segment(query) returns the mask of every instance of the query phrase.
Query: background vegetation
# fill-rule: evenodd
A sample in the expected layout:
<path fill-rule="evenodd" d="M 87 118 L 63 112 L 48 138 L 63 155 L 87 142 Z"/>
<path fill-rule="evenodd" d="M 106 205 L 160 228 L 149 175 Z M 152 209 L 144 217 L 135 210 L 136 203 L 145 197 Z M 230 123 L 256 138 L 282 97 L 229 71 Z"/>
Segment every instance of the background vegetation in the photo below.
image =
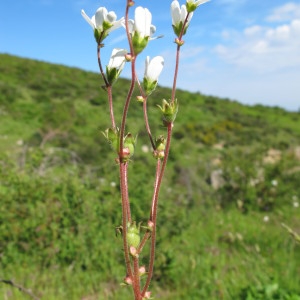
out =
<path fill-rule="evenodd" d="M 265 299 L 300 300 L 300 246 L 280 224 L 285 223 L 296 232 L 300 232 L 300 187 L 300 113 L 286 111 L 277 107 L 245 106 L 231 100 L 182 91 L 177 92 L 180 109 L 175 125 L 169 164 L 160 199 L 157 256 L 152 292 L 156 299 L 236 299 L 240 300 Z M 109 299 L 130 299 L 130 290 L 119 286 L 125 276 L 121 239 L 115 236 L 115 227 L 121 224 L 118 172 L 114 156 L 101 133 L 109 124 L 106 94 L 101 88 L 100 75 L 80 70 L 1 54 L 0 77 L 0 278 L 9 279 L 31 290 L 42 299 L 80 299 L 84 300 Z M 147 221 L 155 162 L 149 151 L 150 147 L 143 125 L 141 104 L 133 100 L 129 115 L 129 130 L 138 135 L 137 151 L 130 166 L 130 191 L 135 219 Z M 160 87 L 150 100 L 150 118 L 155 136 L 164 133 L 156 106 L 164 98 L 170 97 L 170 89 Z M 115 111 L 120 115 L 126 93 L 127 81 L 120 78 L 114 91 Z M 10 286 L 0 283 L 0 299 L 30 299 L 27 295 Z"/>

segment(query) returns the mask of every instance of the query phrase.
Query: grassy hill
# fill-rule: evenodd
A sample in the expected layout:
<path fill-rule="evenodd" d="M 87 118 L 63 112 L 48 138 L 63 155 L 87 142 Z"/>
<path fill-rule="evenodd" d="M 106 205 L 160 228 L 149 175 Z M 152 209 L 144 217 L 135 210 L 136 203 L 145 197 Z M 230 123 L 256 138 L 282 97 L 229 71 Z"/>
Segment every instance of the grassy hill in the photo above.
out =
<path fill-rule="evenodd" d="M 280 224 L 284 223 L 296 231 L 300 231 L 300 187 L 300 113 L 286 111 L 277 107 L 245 106 L 231 100 L 178 90 L 179 111 L 175 126 L 169 163 L 160 199 L 157 256 L 152 290 L 156 299 L 300 299 L 300 246 Z M 114 229 L 121 221 L 117 169 L 114 156 L 101 133 L 109 126 L 108 106 L 100 75 L 68 67 L 0 54 L 0 278 L 10 279 L 32 290 L 42 299 L 130 299 L 130 291 L 120 287 L 124 274 L 121 239 L 115 237 Z M 141 104 L 134 100 L 130 108 L 128 129 L 138 136 L 137 150 L 129 169 L 131 202 L 136 219 L 147 219 L 155 161 L 147 150 L 150 146 L 144 129 Z M 157 136 L 163 133 L 157 106 L 163 98 L 170 98 L 170 90 L 161 86 L 149 100 L 150 120 L 154 125 L 151 131 Z M 120 119 L 128 81 L 120 78 L 114 90 L 115 111 Z M 25 299 L 25 294 L 2 283 L 0 287 L 0 299 Z"/>

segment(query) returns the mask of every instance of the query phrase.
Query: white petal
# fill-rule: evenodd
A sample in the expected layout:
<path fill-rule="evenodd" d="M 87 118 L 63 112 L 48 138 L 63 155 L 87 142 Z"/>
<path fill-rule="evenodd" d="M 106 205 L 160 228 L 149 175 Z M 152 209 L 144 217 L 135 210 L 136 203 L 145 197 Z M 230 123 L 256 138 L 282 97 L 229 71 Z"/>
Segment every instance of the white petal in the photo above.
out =
<path fill-rule="evenodd" d="M 199 1 L 195 1 L 195 4 L 198 6 L 207 2 L 211 0 L 197 0 Z M 186 0 L 190 2 L 192 1 L 190 0 Z"/>
<path fill-rule="evenodd" d="M 95 24 L 92 19 L 94 18 L 91 19 L 87 16 L 84 10 L 82 8 L 81 13 L 81 14 L 86 21 L 90 24 L 90 27 L 91 25 L 94 30 L 95 28 Z"/>
<path fill-rule="evenodd" d="M 160 74 L 163 68 L 164 64 L 164 60 L 162 56 L 156 56 L 148 63 L 147 72 L 145 75 L 145 77 L 146 77 L 152 81 L 157 81 Z"/>
<path fill-rule="evenodd" d="M 182 5 L 181 8 L 181 17 L 180 18 L 183 23 L 187 15 L 187 12 L 186 5 Z"/>
<path fill-rule="evenodd" d="M 123 17 L 119 20 L 114 22 L 112 27 L 107 30 L 107 32 L 110 32 L 117 29 L 122 26 L 125 27 L 124 17 Z"/>
<path fill-rule="evenodd" d="M 102 30 L 103 28 L 103 23 L 107 18 L 107 13 L 108 13 L 106 8 L 105 7 L 101 7 L 96 11 L 95 18 L 95 22 L 96 28 Z"/>
<path fill-rule="evenodd" d="M 150 58 L 148 55 L 145 60 L 145 68 L 144 77 L 147 77 L 149 62 L 150 62 Z"/>
<path fill-rule="evenodd" d="M 152 16 L 149 10 L 146 8 L 141 7 L 137 7 L 135 11 L 135 23 L 134 21 L 135 30 L 143 37 L 150 36 L 150 25 L 151 27 Z"/>
<path fill-rule="evenodd" d="M 187 19 L 187 23 L 188 25 L 191 20 L 193 16 L 193 12 L 191 12 L 190 14 L 189 12 L 188 21 Z"/>
<path fill-rule="evenodd" d="M 111 57 L 109 62 L 108 67 L 109 68 L 123 69 L 125 62 L 125 55 L 127 54 L 127 50 L 126 49 L 122 49 L 116 48 L 114 49 L 113 49 Z"/>
<path fill-rule="evenodd" d="M 171 8 L 172 24 L 174 25 L 179 24 L 181 20 L 181 13 L 179 3 L 177 0 L 174 0 L 171 4 Z"/>
<path fill-rule="evenodd" d="M 128 21 L 128 27 L 129 33 L 133 33 L 134 29 L 134 20 L 130 19 Z M 124 26 L 122 27 L 126 28 L 125 23 L 124 21 Z"/>
<path fill-rule="evenodd" d="M 108 13 L 107 16 L 107 20 L 108 22 L 113 23 L 116 21 L 117 17 L 114 11 L 112 11 Z"/>

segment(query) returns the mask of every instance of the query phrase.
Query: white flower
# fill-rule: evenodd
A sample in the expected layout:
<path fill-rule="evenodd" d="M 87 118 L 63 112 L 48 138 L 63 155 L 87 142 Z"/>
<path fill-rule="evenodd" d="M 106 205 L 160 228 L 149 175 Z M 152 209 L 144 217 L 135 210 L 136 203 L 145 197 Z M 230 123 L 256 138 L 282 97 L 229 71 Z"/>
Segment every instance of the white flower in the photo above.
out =
<path fill-rule="evenodd" d="M 188 12 L 192 12 L 199 6 L 211 0 L 186 0 L 186 4 L 187 10 Z"/>
<path fill-rule="evenodd" d="M 107 79 L 110 84 L 112 84 L 119 76 L 124 67 L 126 60 L 125 55 L 127 54 L 127 50 L 125 49 L 120 49 L 116 48 L 114 49 L 113 49 L 109 62 L 106 68 Z"/>
<path fill-rule="evenodd" d="M 171 11 L 172 19 L 172 23 L 174 26 L 178 26 L 180 23 L 181 22 L 183 23 L 186 18 L 187 14 L 186 6 L 183 4 L 180 9 L 179 2 L 176 0 L 174 0 L 171 4 Z M 191 14 L 193 13 L 189 14 L 189 18 L 187 22 L 189 23 L 192 18 L 193 14 Z"/>
<path fill-rule="evenodd" d="M 134 20 L 130 20 L 128 21 L 129 31 L 131 34 L 137 33 L 141 38 L 150 38 L 152 34 L 154 34 L 156 30 L 155 26 L 151 24 L 152 20 L 152 15 L 150 11 L 146 8 L 140 7 L 140 6 L 135 9 L 135 15 Z"/>
<path fill-rule="evenodd" d="M 162 56 L 157 56 L 153 58 L 152 57 L 151 61 L 149 56 L 147 56 L 145 62 L 145 70 L 143 84 L 146 95 L 150 95 L 155 89 L 157 85 L 158 79 L 159 76 L 163 68 L 164 64 L 164 60 Z"/>
<path fill-rule="evenodd" d="M 110 32 L 120 27 L 121 27 L 124 22 L 124 18 L 123 16 L 120 20 L 116 21 L 117 17 L 114 11 L 108 12 L 105 7 L 100 7 L 92 18 L 89 18 L 86 14 L 84 10 L 80 10 L 83 17 L 90 25 L 93 28 L 96 39 L 98 39 L 97 42 L 101 42 Z"/>
<path fill-rule="evenodd" d="M 174 0 L 171 4 L 171 9 L 172 23 L 174 31 L 177 36 L 179 36 L 181 32 L 183 24 L 184 24 L 185 20 L 187 18 L 187 14 L 188 16 L 187 22 L 185 27 L 184 32 L 185 33 L 191 19 L 193 15 L 192 11 L 188 14 L 187 10 L 186 5 L 182 5 L 180 8 L 179 2 L 176 0 Z"/>
<path fill-rule="evenodd" d="M 134 52 L 136 55 L 143 51 L 143 49 L 147 46 L 148 42 L 151 38 L 151 36 L 155 33 L 156 29 L 156 27 L 155 26 L 151 24 L 152 18 L 152 16 L 150 12 L 147 8 L 144 8 L 139 6 L 135 10 L 135 16 L 134 20 L 129 20 L 128 23 L 128 28 L 130 35 L 131 33 L 133 48 L 134 48 Z"/>
<path fill-rule="evenodd" d="M 127 50 L 125 49 L 120 49 L 117 48 L 113 49 L 109 62 L 108 66 L 106 66 L 110 69 L 115 68 L 119 70 L 122 70 L 124 66 L 126 61 L 125 56 L 127 54 Z"/>
<path fill-rule="evenodd" d="M 162 56 L 157 56 L 153 58 L 152 57 L 151 61 L 149 56 L 147 56 L 145 62 L 145 70 L 144 77 L 151 81 L 158 81 L 158 78 L 163 68 L 164 64 L 164 60 Z"/>

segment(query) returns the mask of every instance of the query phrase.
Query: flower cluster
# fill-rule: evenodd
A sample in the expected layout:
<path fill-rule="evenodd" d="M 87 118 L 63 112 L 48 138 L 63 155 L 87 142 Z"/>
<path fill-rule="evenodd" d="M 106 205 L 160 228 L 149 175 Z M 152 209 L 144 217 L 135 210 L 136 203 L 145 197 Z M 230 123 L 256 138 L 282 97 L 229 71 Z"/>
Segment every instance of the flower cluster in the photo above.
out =
<path fill-rule="evenodd" d="M 129 8 L 134 5 L 134 1 L 127 1 L 126 16 L 119 19 L 114 11 L 109 11 L 104 7 L 100 7 L 91 18 L 82 9 L 81 14 L 92 28 L 97 45 L 97 55 L 100 72 L 105 83 L 103 87 L 107 94 L 111 123 L 111 127 L 102 132 L 109 145 L 117 156 L 115 162 L 119 165 L 120 185 L 120 191 L 122 206 L 122 225 L 117 227 L 117 233 L 121 233 L 123 240 L 123 247 L 125 259 L 126 275 L 122 284 L 127 286 L 131 286 L 136 299 L 152 299 L 151 294 L 148 290 L 153 274 L 155 251 L 157 219 L 157 212 L 160 189 L 170 149 L 173 126 L 178 110 L 178 103 L 176 97 L 176 82 L 178 71 L 180 46 L 184 44 L 182 37 L 186 33 L 194 12 L 201 5 L 210 0 L 184 0 L 187 2 L 180 6 L 178 0 L 172 0 L 171 7 L 172 26 L 176 37 L 177 51 L 174 74 L 172 94 L 169 100 L 162 99 L 162 104 L 158 105 L 162 118 L 163 124 L 166 128 L 166 137 L 160 134 L 156 137 L 152 135 L 149 121 L 147 104 L 148 98 L 156 89 L 159 77 L 164 67 L 164 58 L 158 55 L 151 58 L 146 55 L 143 80 L 140 84 L 136 70 L 136 62 L 139 55 L 147 46 L 149 41 L 155 39 L 153 36 L 157 29 L 152 23 L 152 14 L 148 9 L 140 6 L 136 7 L 133 19 L 129 19 Z M 153 190 L 151 201 L 149 218 L 146 226 L 141 226 L 142 222 L 134 221 L 131 211 L 132 207 L 129 197 L 128 180 L 128 166 L 137 148 L 136 144 L 137 136 L 126 131 L 129 108 L 132 98 L 136 91 L 135 86 L 138 86 L 139 92 L 137 99 L 143 103 L 143 115 L 146 129 L 156 162 Z M 117 80 L 125 66 L 126 62 L 130 62 L 131 68 L 131 79 L 125 100 L 120 124 L 116 125 L 114 109 L 113 92 L 113 85 Z M 119 28 L 125 28 L 130 50 L 118 48 L 113 49 L 109 60 L 104 69 L 102 66 L 102 49 L 104 45 L 104 41 L 112 31 Z M 149 250 L 148 266 L 140 266 L 140 257 L 144 249 Z M 142 288 L 140 279 L 143 275 L 147 277 Z M 116 183 L 111 181 L 111 187 L 115 187 Z M 150 241 L 149 247 L 144 246 Z M 148 152 L 148 146 L 146 146 L 146 152 Z"/>

